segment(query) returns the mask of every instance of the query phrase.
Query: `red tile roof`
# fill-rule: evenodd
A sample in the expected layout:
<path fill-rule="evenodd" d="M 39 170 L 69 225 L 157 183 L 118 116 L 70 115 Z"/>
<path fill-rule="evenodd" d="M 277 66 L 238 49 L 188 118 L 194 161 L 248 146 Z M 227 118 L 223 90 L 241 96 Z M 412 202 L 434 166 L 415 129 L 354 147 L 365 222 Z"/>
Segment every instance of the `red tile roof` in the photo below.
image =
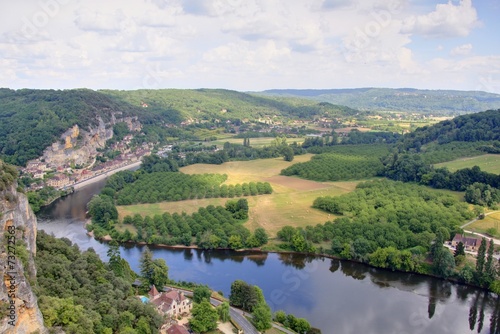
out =
<path fill-rule="evenodd" d="M 167 329 L 167 333 L 169 334 L 189 334 L 188 330 L 183 326 L 176 324 Z"/>

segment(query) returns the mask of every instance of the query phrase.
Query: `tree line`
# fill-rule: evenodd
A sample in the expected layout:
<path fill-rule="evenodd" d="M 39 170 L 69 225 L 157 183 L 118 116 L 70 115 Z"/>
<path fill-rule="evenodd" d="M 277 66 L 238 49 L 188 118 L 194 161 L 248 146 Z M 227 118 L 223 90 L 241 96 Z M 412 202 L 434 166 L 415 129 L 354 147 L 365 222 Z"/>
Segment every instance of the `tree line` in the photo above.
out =
<path fill-rule="evenodd" d="M 191 215 L 165 212 L 161 215 L 143 217 L 139 214 L 124 217 L 122 224 L 117 222 L 117 216 L 108 217 L 105 213 L 101 215 L 103 219 L 99 220 L 95 219 L 96 206 L 103 205 L 95 202 L 103 201 L 100 197 L 95 196 L 88 207 L 93 219 L 93 224 L 88 227 L 98 238 L 108 234 L 114 239 L 120 242 L 132 241 L 137 242 L 146 242 L 150 244 L 183 245 L 189 246 L 193 243 L 203 249 L 225 248 L 238 249 L 246 247 L 260 247 L 268 242 L 268 234 L 263 228 L 257 228 L 253 234 L 241 224 L 248 218 L 248 203 L 246 199 L 233 200 L 226 202 L 225 207 L 209 205 L 205 208 L 201 208 Z M 102 212 L 108 212 L 105 208 Z"/>
<path fill-rule="evenodd" d="M 128 205 L 138 203 L 155 203 L 165 201 L 177 201 L 190 199 L 211 198 L 228 198 L 246 196 L 251 196 L 272 193 L 272 186 L 267 182 L 254 182 L 232 185 L 221 184 L 227 180 L 227 175 L 215 174 L 186 174 L 179 172 L 155 172 L 142 174 L 137 172 L 135 180 L 129 179 L 131 182 L 123 184 L 123 187 L 116 189 L 114 180 L 108 184 L 102 193 L 113 195 L 118 205 Z"/>
<path fill-rule="evenodd" d="M 477 166 L 470 168 L 466 168 L 451 172 L 446 168 L 435 168 L 427 164 L 419 154 L 401 154 L 395 153 L 384 160 L 384 175 L 394 180 L 406 182 L 415 182 L 430 186 L 437 189 L 447 189 L 457 191 L 469 191 L 466 199 L 471 203 L 478 204 L 482 202 L 481 197 L 487 198 L 486 202 L 492 205 L 498 202 L 498 189 L 500 186 L 500 175 L 484 172 Z M 475 192 L 479 194 L 475 196 L 471 194 Z M 489 194 L 483 194 L 486 190 Z"/>
<path fill-rule="evenodd" d="M 291 176 L 295 175 L 307 179 L 319 181 L 328 181 L 351 180 L 362 179 L 372 177 L 381 173 L 383 169 L 383 165 L 379 159 L 388 153 L 388 149 L 386 145 L 349 145 L 347 146 L 336 146 L 331 148 L 328 153 L 323 153 L 313 156 L 311 160 L 307 162 L 297 163 L 281 171 L 281 175 Z"/>
<path fill-rule="evenodd" d="M 424 259 L 438 232 L 447 240 L 453 235 L 460 232 L 459 225 L 474 215 L 465 203 L 460 202 L 450 194 L 442 193 L 422 186 L 386 180 L 360 183 L 354 192 L 336 197 L 320 197 L 315 200 L 313 206 L 340 217 L 331 222 L 301 228 L 285 227 L 278 232 L 278 238 L 284 242 L 283 247 L 288 247 L 296 251 L 323 252 L 372 264 L 379 267 L 409 271 L 425 272 L 426 268 Z M 318 243 L 330 242 L 331 249 L 318 248 Z"/>

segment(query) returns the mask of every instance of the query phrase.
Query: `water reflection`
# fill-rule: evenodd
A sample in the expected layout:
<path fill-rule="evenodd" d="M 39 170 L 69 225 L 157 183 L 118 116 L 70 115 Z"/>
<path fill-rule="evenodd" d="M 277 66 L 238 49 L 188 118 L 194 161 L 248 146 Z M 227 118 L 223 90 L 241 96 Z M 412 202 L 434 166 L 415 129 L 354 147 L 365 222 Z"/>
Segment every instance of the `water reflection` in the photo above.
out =
<path fill-rule="evenodd" d="M 357 280 L 363 280 L 365 279 L 368 272 L 368 267 L 364 265 L 358 264 L 360 263 L 348 262 L 346 261 L 341 263 L 341 271 L 345 276 L 353 278 Z"/>
<path fill-rule="evenodd" d="M 482 290 L 414 274 L 406 274 L 373 268 L 362 264 L 295 254 L 272 254 L 253 252 L 217 251 L 204 251 L 193 249 L 170 249 L 151 247 L 155 257 L 166 259 L 170 277 L 176 280 L 192 281 L 205 284 L 228 295 L 231 283 L 237 279 L 243 279 L 262 288 L 266 298 L 274 310 L 282 309 L 299 317 L 305 317 L 316 327 L 321 328 L 324 334 L 335 333 L 495 333 L 500 334 L 500 303 L 497 297 Z M 42 213 L 45 218 L 40 220 L 39 228 L 60 237 L 66 237 L 84 250 L 91 247 L 106 261 L 107 245 L 88 237 L 83 228 L 85 217 L 85 204 L 103 185 L 96 184 L 63 199 L 57 201 Z M 125 245 L 120 248 L 120 255 L 129 262 L 133 270 L 139 271 L 139 261 L 143 246 Z"/>

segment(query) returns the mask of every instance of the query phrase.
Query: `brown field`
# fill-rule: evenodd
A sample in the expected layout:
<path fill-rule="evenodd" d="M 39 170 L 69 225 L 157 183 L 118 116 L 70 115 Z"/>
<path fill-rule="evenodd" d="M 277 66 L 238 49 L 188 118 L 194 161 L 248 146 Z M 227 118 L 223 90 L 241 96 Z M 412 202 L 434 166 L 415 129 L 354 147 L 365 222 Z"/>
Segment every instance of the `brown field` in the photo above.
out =
<path fill-rule="evenodd" d="M 212 173 L 228 174 L 228 179 L 225 184 L 233 184 L 247 182 L 269 182 L 273 188 L 273 194 L 246 197 L 249 203 L 249 219 L 244 225 L 253 231 L 256 227 L 264 227 L 272 237 L 284 226 L 288 225 L 296 227 L 303 227 L 333 220 L 335 216 L 319 210 L 311 208 L 313 201 L 320 196 L 336 196 L 353 191 L 357 185 L 358 181 L 346 182 L 319 182 L 284 176 L 279 175 L 280 171 L 293 163 L 307 161 L 311 158 L 311 154 L 296 156 L 293 162 L 286 162 L 281 158 L 231 162 L 218 165 L 199 164 L 183 167 L 181 171 L 189 174 Z M 223 205 L 229 199 L 223 198 L 213 198 L 171 202 L 166 202 L 151 204 L 142 204 L 118 207 L 119 214 L 121 219 L 126 215 L 132 215 L 138 213 L 142 215 L 153 215 L 165 212 L 185 212 L 189 214 L 195 212 L 201 207 L 205 207 L 209 205 Z"/>
<path fill-rule="evenodd" d="M 299 191 L 307 191 L 320 189 L 329 187 L 329 185 L 327 184 L 317 182 L 298 178 L 278 175 L 264 179 L 266 181 L 272 184 L 276 184 L 293 189 Z"/>

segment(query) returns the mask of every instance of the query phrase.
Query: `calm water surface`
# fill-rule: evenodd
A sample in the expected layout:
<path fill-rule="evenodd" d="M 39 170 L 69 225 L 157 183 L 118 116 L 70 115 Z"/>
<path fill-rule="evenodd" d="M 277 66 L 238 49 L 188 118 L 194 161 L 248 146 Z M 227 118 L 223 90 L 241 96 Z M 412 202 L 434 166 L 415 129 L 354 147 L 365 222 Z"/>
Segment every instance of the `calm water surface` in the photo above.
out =
<path fill-rule="evenodd" d="M 324 333 L 372 333 L 376 334 L 409 333 L 500 333 L 500 303 L 494 295 L 477 289 L 419 275 L 396 273 L 345 261 L 286 254 L 263 254 L 247 252 L 184 250 L 153 248 L 154 256 L 165 259 L 169 267 L 169 276 L 176 280 L 192 281 L 209 285 L 212 289 L 222 291 L 227 297 L 232 281 L 242 279 L 263 289 L 266 299 L 274 311 L 280 309 L 307 319 Z M 38 228 L 59 237 L 68 238 L 84 250 L 91 247 L 106 261 L 107 246 L 87 236 L 83 227 L 85 219 L 86 204 L 92 196 L 100 191 L 104 184 L 100 182 L 89 186 L 65 198 L 56 201 L 40 213 Z M 133 269 L 138 272 L 141 247 L 121 247 L 121 254 L 130 264 Z"/>

